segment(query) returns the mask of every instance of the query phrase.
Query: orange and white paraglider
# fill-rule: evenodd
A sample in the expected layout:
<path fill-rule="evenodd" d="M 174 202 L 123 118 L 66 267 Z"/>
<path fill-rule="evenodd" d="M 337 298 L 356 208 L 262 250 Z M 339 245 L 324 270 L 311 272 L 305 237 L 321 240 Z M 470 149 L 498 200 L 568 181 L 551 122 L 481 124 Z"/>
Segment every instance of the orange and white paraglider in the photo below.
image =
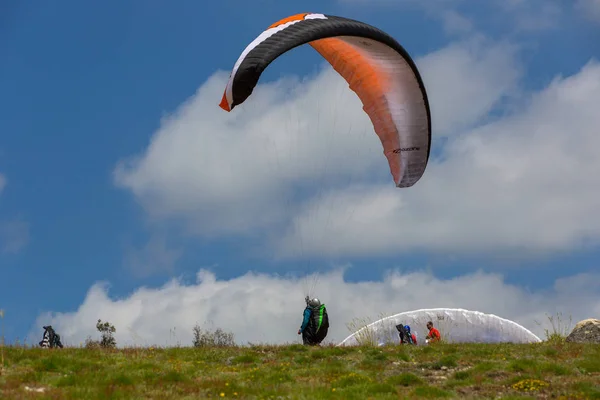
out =
<path fill-rule="evenodd" d="M 402 188 L 413 186 L 423 175 L 429 159 L 431 140 L 431 118 L 427 94 L 417 67 L 407 52 L 394 38 L 377 28 L 362 22 L 341 17 L 315 13 L 302 13 L 285 18 L 273 24 L 248 45 L 239 57 L 232 70 L 220 104 L 224 110 L 229 111 L 246 100 L 251 94 L 265 68 L 279 56 L 300 45 L 309 44 L 343 77 L 362 102 L 364 110 L 371 120 L 375 132 L 380 139 L 395 185 Z"/>

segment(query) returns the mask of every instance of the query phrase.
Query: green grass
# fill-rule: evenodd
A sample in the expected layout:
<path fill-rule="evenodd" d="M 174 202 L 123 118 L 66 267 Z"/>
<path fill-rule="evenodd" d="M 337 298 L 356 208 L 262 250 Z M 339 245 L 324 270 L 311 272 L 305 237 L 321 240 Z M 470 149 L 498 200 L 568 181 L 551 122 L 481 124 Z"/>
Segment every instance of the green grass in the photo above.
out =
<path fill-rule="evenodd" d="M 209 348 L 136 348 L 113 350 L 75 348 L 51 349 L 8 347 L 4 349 L 5 364 L 0 375 L 0 398 L 71 399 L 185 399 L 237 398 L 242 399 L 379 399 L 416 398 L 493 398 L 501 395 L 505 398 L 540 398 L 552 396 L 558 398 L 600 399 L 600 346 L 552 341 L 539 344 L 523 345 L 499 344 L 441 344 L 424 347 L 403 346 L 338 348 L 334 347 L 311 348 L 298 345 Z"/>

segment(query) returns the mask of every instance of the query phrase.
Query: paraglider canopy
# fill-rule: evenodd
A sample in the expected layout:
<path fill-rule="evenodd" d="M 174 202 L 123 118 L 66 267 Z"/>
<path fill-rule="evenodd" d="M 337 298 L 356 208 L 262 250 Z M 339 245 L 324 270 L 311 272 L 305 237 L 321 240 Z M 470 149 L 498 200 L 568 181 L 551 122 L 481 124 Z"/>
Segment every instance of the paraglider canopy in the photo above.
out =
<path fill-rule="evenodd" d="M 439 330 L 443 341 L 457 343 L 461 342 L 472 343 L 499 343 L 503 342 L 518 343 L 530 343 L 541 342 L 540 338 L 524 327 L 512 321 L 490 314 L 462 309 L 441 308 L 423 309 L 405 312 L 383 318 L 364 327 L 355 332 L 338 344 L 340 346 L 365 344 L 366 342 L 377 345 L 383 345 L 397 342 L 396 326 L 406 324 L 411 326 L 413 332 L 420 331 L 427 332 L 426 325 L 428 321 L 432 321 L 435 327 Z M 425 344 L 422 340 L 419 344 Z"/>
<path fill-rule="evenodd" d="M 431 131 L 430 109 L 426 91 L 417 67 L 407 52 L 394 38 L 377 28 L 362 22 L 341 17 L 315 13 L 304 13 L 290 16 L 272 24 L 246 47 L 234 65 L 220 103 L 222 109 L 230 111 L 245 101 L 252 93 L 262 73 L 271 62 L 284 53 L 300 45 L 309 44 L 347 81 L 351 90 L 358 95 L 377 135 L 380 139 L 396 186 L 402 188 L 413 186 L 424 173 L 430 153 Z"/>

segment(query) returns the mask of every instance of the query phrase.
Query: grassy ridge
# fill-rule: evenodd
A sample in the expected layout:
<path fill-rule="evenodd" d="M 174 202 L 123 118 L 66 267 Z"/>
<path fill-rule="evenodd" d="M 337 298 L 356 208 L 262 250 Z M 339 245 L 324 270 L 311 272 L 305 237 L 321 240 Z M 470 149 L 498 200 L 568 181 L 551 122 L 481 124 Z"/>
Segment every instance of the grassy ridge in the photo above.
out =
<path fill-rule="evenodd" d="M 494 398 L 501 394 L 506 398 L 539 398 L 600 399 L 600 345 L 544 342 L 530 345 L 502 344 L 443 344 L 419 347 L 406 346 L 341 348 L 337 347 L 308 348 L 300 345 L 211 348 L 135 348 L 110 350 L 77 348 L 52 349 L 5 347 L 5 366 L 0 377 L 0 398 L 15 399 L 25 398 L 80 399 L 190 399 L 194 398 L 349 399 L 444 398 Z"/>

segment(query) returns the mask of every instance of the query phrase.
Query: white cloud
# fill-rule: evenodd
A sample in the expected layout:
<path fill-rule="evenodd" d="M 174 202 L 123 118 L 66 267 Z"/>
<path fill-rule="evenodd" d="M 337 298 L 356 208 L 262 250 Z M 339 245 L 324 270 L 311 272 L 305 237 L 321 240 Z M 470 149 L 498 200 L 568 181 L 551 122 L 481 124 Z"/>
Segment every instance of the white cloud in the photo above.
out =
<path fill-rule="evenodd" d="M 183 217 L 191 223 L 190 229 L 198 233 L 213 235 L 237 232 L 243 233 L 268 226 L 284 218 L 286 213 L 285 202 L 290 199 L 292 185 L 308 185 L 329 161 L 334 171 L 327 179 L 338 178 L 352 172 L 365 175 L 382 161 L 372 153 L 352 162 L 347 156 L 378 140 L 365 132 L 369 126 L 365 113 L 343 112 L 339 110 L 360 110 L 358 99 L 344 94 L 348 89 L 342 86 L 335 73 L 327 72 L 304 84 L 295 79 L 287 79 L 258 87 L 250 101 L 229 114 L 219 109 L 217 105 L 228 75 L 220 72 L 211 77 L 177 113 L 165 121 L 142 156 L 128 165 L 122 164 L 115 170 L 116 183 L 131 190 L 151 214 L 156 217 L 172 216 Z M 331 134 L 336 131 L 343 132 L 343 136 Z M 336 137 L 340 140 L 334 143 L 327 142 Z"/>
<path fill-rule="evenodd" d="M 196 284 L 185 285 L 175 280 L 157 289 L 141 288 L 125 298 L 115 299 L 108 298 L 106 285 L 98 284 L 91 287 L 80 307 L 71 313 L 40 314 L 30 334 L 30 340 L 39 341 L 42 325 L 53 324 L 66 343 L 77 346 L 88 336 L 99 337 L 94 325 L 98 319 L 111 321 L 117 329 L 116 336 L 119 345 L 175 345 L 178 341 L 184 346 L 192 343 L 192 327 L 197 323 L 203 326 L 204 321 L 212 321 L 212 328 L 220 327 L 235 334 L 238 343 L 287 343 L 299 340 L 296 332 L 302 320 L 303 300 L 302 281 L 251 273 L 229 280 L 216 280 L 212 273 L 200 270 Z M 342 269 L 321 275 L 317 294 L 328 307 L 331 325 L 327 341 L 338 343 L 351 333 L 345 325 L 355 318 L 368 318 L 374 320 L 381 316 L 419 308 L 458 307 L 492 313 L 518 322 L 543 338 L 543 327 L 534 321 L 544 322 L 546 313 L 552 315 L 561 311 L 565 317 L 572 316 L 574 322 L 600 314 L 600 288 L 593 283 L 600 279 L 598 275 L 583 274 L 557 280 L 553 288 L 533 292 L 506 283 L 500 275 L 479 272 L 446 280 L 442 280 L 423 272 L 404 274 L 397 272 L 391 273 L 381 281 L 351 283 L 344 281 Z M 424 327 L 413 327 L 423 332 Z"/>
<path fill-rule="evenodd" d="M 323 200 L 307 203 L 303 212 L 296 216 L 288 235 L 280 238 L 281 251 L 293 251 L 301 237 L 303 254 L 379 254 L 415 249 L 454 251 L 530 251 L 569 250 L 598 242 L 600 238 L 600 187 L 596 184 L 600 170 L 600 160 L 594 152 L 600 145 L 597 129 L 600 119 L 595 106 L 600 103 L 600 64 L 591 61 L 576 75 L 566 78 L 557 78 L 545 90 L 536 94 L 515 113 L 451 139 L 441 159 L 432 160 L 422 180 L 411 189 L 400 192 L 395 188 L 384 185 L 332 189 Z M 321 241 L 309 233 L 323 231 L 332 239 Z"/>
<path fill-rule="evenodd" d="M 456 191 L 468 183 L 476 188 L 475 179 L 488 179 L 477 171 L 463 167 L 464 157 L 458 155 L 446 162 L 433 160 L 422 182 L 405 192 L 393 187 L 379 141 L 357 98 L 337 74 L 328 69 L 302 82 L 289 78 L 273 83 L 259 85 L 249 100 L 231 113 L 221 112 L 216 105 L 224 87 L 226 74 L 215 74 L 175 113 L 164 121 L 145 152 L 130 162 L 122 162 L 115 171 L 115 179 L 118 185 L 131 191 L 153 218 L 171 218 L 183 219 L 189 232 L 210 236 L 236 233 L 249 234 L 260 232 L 277 239 L 307 204 L 313 203 L 323 211 L 344 208 L 345 198 L 331 204 L 317 201 L 332 188 L 352 187 L 352 183 L 385 182 L 389 190 L 368 188 L 354 197 L 381 214 L 384 204 L 368 203 L 384 192 L 388 200 L 397 203 L 382 219 L 398 220 L 392 211 L 413 192 L 462 200 L 464 196 L 472 196 L 472 190 L 462 195 Z M 514 92 L 520 69 L 515 60 L 515 49 L 509 45 L 490 43 L 480 38 L 454 44 L 418 60 L 431 97 L 435 139 L 472 125 L 483 119 L 497 103 Z M 425 243 L 434 247 L 455 236 L 455 227 L 466 222 L 444 217 L 444 226 L 434 226 Z M 439 214 L 439 200 L 426 199 L 421 205 L 415 203 L 403 213 L 413 215 L 408 219 Z M 397 240 L 406 235 L 404 223 L 392 227 L 384 222 L 372 232 L 376 236 L 386 229 Z M 465 204 L 443 204 L 451 215 L 465 210 Z M 340 227 L 351 232 L 362 228 L 356 224 Z M 347 215 L 334 221 L 356 221 Z M 316 183 L 319 189 L 316 193 L 307 190 Z M 320 229 L 311 236 L 318 237 L 327 231 Z M 302 250 L 302 242 L 292 238 L 298 249 Z M 483 236 L 497 238 L 496 233 Z M 429 226 L 419 221 L 424 230 Z M 388 239 L 388 245 L 398 246 Z M 465 229 L 473 228 L 467 223 Z"/>
<path fill-rule="evenodd" d="M 422 58 L 418 64 L 431 99 L 434 133 L 437 137 L 463 129 L 479 121 L 489 113 L 496 104 L 506 96 L 514 95 L 517 88 L 517 81 L 521 75 L 521 69 L 516 60 L 516 47 L 506 44 L 495 44 L 482 39 L 472 39 L 472 40 L 456 43 Z"/>

